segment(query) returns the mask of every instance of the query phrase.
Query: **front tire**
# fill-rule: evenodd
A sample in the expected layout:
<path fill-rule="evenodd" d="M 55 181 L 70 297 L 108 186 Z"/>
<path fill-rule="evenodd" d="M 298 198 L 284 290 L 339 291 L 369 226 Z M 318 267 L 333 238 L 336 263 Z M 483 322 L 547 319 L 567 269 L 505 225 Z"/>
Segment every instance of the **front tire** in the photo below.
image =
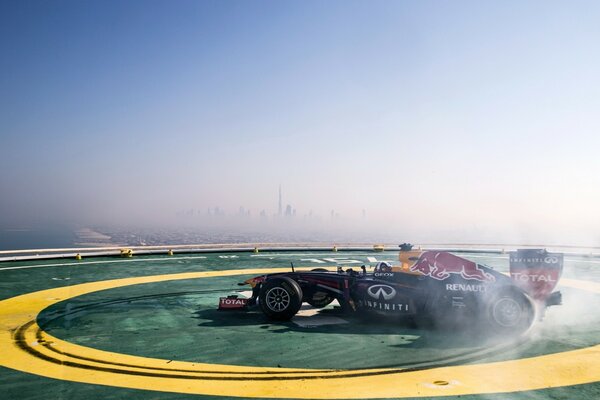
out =
<path fill-rule="evenodd" d="M 260 308 L 269 319 L 278 320 L 289 320 L 297 313 L 301 306 L 302 302 L 302 291 L 297 282 L 290 278 L 286 277 L 279 277 L 267 280 L 262 286 L 260 290 L 259 297 Z"/>
<path fill-rule="evenodd" d="M 307 303 L 316 308 L 323 308 L 330 304 L 334 299 L 335 298 L 331 296 L 326 293 L 322 292 L 315 292 L 312 297 L 306 300 Z"/>
<path fill-rule="evenodd" d="M 316 308 L 323 308 L 330 304 L 335 298 L 327 293 L 323 292 L 314 292 L 310 298 L 306 299 L 307 303 Z M 324 268 L 315 268 L 310 270 L 312 272 L 330 272 Z"/>

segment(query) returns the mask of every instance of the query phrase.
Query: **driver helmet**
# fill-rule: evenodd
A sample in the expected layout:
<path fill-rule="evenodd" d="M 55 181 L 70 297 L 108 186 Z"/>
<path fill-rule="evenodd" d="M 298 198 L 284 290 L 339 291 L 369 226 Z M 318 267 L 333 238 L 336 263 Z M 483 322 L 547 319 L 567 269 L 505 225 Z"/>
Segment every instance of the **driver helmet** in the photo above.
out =
<path fill-rule="evenodd" d="M 391 272 L 392 270 L 392 265 L 388 262 L 383 261 L 385 262 L 379 262 L 379 270 L 382 272 Z"/>

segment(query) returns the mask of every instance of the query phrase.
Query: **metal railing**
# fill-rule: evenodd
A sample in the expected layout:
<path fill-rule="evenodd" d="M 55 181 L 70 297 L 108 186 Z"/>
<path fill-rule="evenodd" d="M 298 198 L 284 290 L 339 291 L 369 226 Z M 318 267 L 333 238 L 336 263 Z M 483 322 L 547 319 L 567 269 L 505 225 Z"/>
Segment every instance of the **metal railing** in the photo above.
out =
<path fill-rule="evenodd" d="M 96 247 L 7 250 L 0 251 L 0 262 L 45 259 L 74 258 L 110 256 L 124 256 L 129 257 L 135 255 L 197 253 L 246 252 L 295 251 L 321 251 L 325 252 L 346 251 L 399 251 L 398 244 L 393 243 L 320 243 L 242 243 L 166 245 L 124 246 Z M 600 247 L 585 247 L 565 245 L 556 246 L 540 245 L 500 244 L 479 244 L 423 243 L 414 245 L 415 249 L 430 250 L 440 250 L 456 252 L 494 253 L 501 254 L 521 248 L 546 248 L 551 251 L 558 251 L 568 254 L 600 257 Z"/>

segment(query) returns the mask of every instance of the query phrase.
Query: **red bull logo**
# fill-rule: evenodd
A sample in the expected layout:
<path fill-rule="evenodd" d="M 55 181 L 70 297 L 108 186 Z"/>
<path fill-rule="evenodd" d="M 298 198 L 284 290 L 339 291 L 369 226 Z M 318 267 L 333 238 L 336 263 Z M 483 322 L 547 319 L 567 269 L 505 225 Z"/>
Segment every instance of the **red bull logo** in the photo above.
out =
<path fill-rule="evenodd" d="M 475 263 L 447 252 L 425 251 L 410 269 L 411 271 L 420 273 L 438 280 L 445 280 L 453 274 L 458 274 L 463 278 L 469 280 L 474 280 L 486 282 L 495 282 L 495 277 L 482 269 Z"/>

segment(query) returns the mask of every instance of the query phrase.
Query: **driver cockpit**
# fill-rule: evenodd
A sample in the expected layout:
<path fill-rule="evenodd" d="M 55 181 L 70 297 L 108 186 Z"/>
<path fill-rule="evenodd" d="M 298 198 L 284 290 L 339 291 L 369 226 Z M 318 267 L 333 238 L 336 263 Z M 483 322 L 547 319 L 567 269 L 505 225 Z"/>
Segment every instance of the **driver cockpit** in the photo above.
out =
<path fill-rule="evenodd" d="M 392 272 L 392 266 L 389 262 L 383 261 L 380 262 L 379 261 L 375 267 L 374 272 L 377 273 L 388 272 Z"/>

